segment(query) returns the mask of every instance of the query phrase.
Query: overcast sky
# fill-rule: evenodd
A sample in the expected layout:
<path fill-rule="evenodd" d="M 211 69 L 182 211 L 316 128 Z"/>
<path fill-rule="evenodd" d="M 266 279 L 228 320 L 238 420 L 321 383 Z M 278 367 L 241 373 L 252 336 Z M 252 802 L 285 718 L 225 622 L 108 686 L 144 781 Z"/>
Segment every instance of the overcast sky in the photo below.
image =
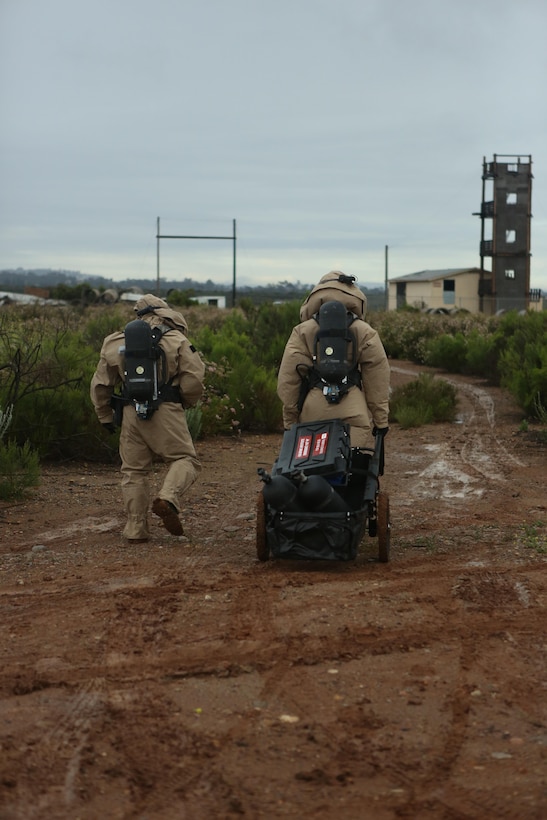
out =
<path fill-rule="evenodd" d="M 232 236 L 233 218 L 237 223 L 237 276 L 241 284 L 265 284 L 288 280 L 312 283 L 333 267 L 356 275 L 361 283 L 384 281 L 386 244 L 390 278 L 425 269 L 479 266 L 480 209 L 482 162 L 496 154 L 533 155 L 532 286 L 547 289 L 547 2 L 539 0 L 205 0 L 0 0 L 0 268 L 54 268 L 121 279 L 156 277 L 156 221 L 159 216 L 162 235 Z M 160 274 L 167 279 L 189 277 L 229 284 L 232 279 L 232 243 L 228 240 L 164 240 L 160 244 Z"/>

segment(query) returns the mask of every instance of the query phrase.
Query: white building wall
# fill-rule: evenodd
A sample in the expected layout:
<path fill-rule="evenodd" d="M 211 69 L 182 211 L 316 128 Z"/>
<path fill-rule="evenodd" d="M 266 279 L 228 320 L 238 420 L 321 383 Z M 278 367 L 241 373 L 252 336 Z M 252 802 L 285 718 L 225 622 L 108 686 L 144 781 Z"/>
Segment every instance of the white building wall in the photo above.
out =
<path fill-rule="evenodd" d="M 405 282 L 406 290 L 406 302 L 408 306 L 427 309 L 434 309 L 443 308 L 449 310 L 454 308 L 467 310 L 474 313 L 479 311 L 478 283 L 479 278 L 477 272 L 459 274 L 453 277 L 445 277 L 454 281 L 454 291 L 445 290 L 444 279 L 439 279 L 427 281 L 409 281 Z M 397 282 L 389 282 L 388 309 L 394 311 L 397 307 Z"/>
<path fill-rule="evenodd" d="M 192 299 L 200 304 L 208 305 L 213 307 L 224 308 L 226 307 L 226 296 L 208 296 L 195 296 L 191 297 Z"/>

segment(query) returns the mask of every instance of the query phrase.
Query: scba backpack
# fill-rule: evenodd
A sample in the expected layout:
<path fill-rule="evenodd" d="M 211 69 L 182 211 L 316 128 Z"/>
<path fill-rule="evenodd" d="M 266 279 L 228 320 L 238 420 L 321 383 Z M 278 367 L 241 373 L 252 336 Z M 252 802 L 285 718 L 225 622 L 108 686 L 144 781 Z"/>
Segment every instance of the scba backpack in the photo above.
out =
<path fill-rule="evenodd" d="M 162 401 L 181 401 L 179 390 L 166 380 L 167 368 L 165 353 L 160 345 L 160 341 L 164 334 L 173 328 L 163 325 L 153 327 L 143 319 L 136 319 L 127 324 L 124 331 L 125 344 L 122 350 L 124 357 L 124 385 L 121 397 L 125 403 L 133 403 L 139 418 L 145 420 L 151 417 Z"/>
<path fill-rule="evenodd" d="M 330 301 L 322 304 L 318 313 L 313 316 L 319 326 L 315 338 L 313 356 L 313 366 L 300 374 L 302 378 L 302 387 L 299 402 L 299 411 L 301 411 L 306 395 L 312 388 L 320 387 L 328 403 L 337 404 L 353 385 L 361 386 L 360 372 L 357 363 L 356 338 L 350 326 L 357 317 L 347 309 L 343 303 L 338 301 Z"/>

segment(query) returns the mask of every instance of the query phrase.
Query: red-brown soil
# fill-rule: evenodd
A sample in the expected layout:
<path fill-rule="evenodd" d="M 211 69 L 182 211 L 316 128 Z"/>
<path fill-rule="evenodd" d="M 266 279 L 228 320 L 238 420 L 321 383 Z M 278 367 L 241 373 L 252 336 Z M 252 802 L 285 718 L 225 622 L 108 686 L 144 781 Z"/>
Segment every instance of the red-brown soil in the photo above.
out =
<path fill-rule="evenodd" d="M 354 563 L 257 561 L 255 548 L 258 466 L 272 467 L 282 436 L 246 435 L 197 443 L 204 470 L 184 502 L 185 537 L 169 536 L 155 518 L 151 543 L 128 546 L 120 536 L 124 520 L 117 468 L 85 464 L 45 467 L 40 487 L 29 500 L 0 505 L 1 567 L 0 816 L 1 820 L 135 818 L 142 820 L 243 818 L 339 818 L 343 820 L 414 818 L 538 819 L 547 817 L 546 549 L 547 545 L 546 449 L 519 428 L 522 416 L 506 393 L 476 380 L 449 377 L 460 388 L 459 422 L 404 431 L 394 424 L 386 440 L 386 468 L 381 488 L 389 494 L 392 522 L 390 563 L 378 563 L 377 540 L 366 536 Z M 393 385 L 415 376 L 418 367 L 393 362 Z"/>

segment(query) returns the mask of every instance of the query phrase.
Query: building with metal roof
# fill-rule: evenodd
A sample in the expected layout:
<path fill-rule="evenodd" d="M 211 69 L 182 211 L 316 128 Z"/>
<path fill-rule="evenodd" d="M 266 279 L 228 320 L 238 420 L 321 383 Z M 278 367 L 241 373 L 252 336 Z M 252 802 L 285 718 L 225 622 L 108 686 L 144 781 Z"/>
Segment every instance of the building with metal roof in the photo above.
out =
<path fill-rule="evenodd" d="M 398 277 L 389 280 L 389 294 L 388 309 L 393 310 L 408 306 L 424 309 L 449 311 L 458 309 L 473 312 L 479 312 L 479 302 L 478 287 L 481 276 L 481 270 L 475 266 L 470 268 L 454 268 L 435 270 L 424 270 Z"/>
<path fill-rule="evenodd" d="M 424 270 L 393 278 L 388 281 L 388 310 L 395 310 L 407 306 L 425 310 L 447 312 L 462 310 L 473 312 L 485 312 L 491 314 L 505 310 L 515 309 L 514 300 L 497 294 L 495 299 L 491 296 L 484 296 L 484 283 L 491 280 L 492 272 L 476 267 L 468 268 L 452 268 L 433 270 Z M 540 291 L 529 292 L 526 308 L 532 310 L 543 310 L 543 302 Z"/>

